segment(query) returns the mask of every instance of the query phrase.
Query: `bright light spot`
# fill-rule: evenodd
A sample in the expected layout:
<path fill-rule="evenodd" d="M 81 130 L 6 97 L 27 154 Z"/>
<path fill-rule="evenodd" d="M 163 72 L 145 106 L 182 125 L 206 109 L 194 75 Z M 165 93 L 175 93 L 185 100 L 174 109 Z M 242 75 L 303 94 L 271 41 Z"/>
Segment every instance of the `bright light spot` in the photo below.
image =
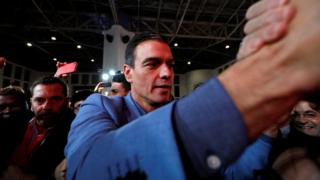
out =
<path fill-rule="evenodd" d="M 77 48 L 80 49 L 83 47 L 81 45 L 77 45 Z"/>
<path fill-rule="evenodd" d="M 57 61 L 57 58 L 53 58 L 54 61 Z"/>
<path fill-rule="evenodd" d="M 113 76 L 115 75 L 115 71 L 111 69 L 109 72 L 110 75 Z"/>
<path fill-rule="evenodd" d="M 174 43 L 174 46 L 177 47 L 178 45 L 178 43 Z"/>
<path fill-rule="evenodd" d="M 91 62 L 95 62 L 95 60 L 93 59 L 91 59 Z"/>
<path fill-rule="evenodd" d="M 26 45 L 29 47 L 32 47 L 32 43 L 28 42 Z"/>
<path fill-rule="evenodd" d="M 108 91 L 105 91 L 104 94 L 104 96 L 108 96 Z"/>
<path fill-rule="evenodd" d="M 228 45 L 226 45 L 225 48 L 228 49 L 231 47 Z"/>
<path fill-rule="evenodd" d="M 188 61 L 187 64 L 190 65 L 191 65 L 191 61 Z"/>
<path fill-rule="evenodd" d="M 107 81 L 109 79 L 109 75 L 105 73 L 103 74 L 102 75 L 102 80 Z"/>
<path fill-rule="evenodd" d="M 55 38 L 57 37 L 53 36 L 52 35 L 51 40 L 55 41 L 57 39 Z"/>

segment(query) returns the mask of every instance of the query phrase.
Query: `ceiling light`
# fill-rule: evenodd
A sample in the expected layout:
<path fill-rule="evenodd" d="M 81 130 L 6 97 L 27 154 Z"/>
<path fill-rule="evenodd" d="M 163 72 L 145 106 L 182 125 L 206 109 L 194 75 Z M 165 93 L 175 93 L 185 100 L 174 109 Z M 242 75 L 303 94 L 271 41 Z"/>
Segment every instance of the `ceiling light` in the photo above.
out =
<path fill-rule="evenodd" d="M 57 61 L 57 58 L 53 58 L 54 61 Z"/>
<path fill-rule="evenodd" d="M 174 47 L 177 47 L 178 45 L 178 43 L 174 43 Z"/>
<path fill-rule="evenodd" d="M 111 69 L 109 72 L 110 75 L 113 76 L 115 75 L 115 71 Z"/>
<path fill-rule="evenodd" d="M 107 81 L 109 79 L 109 75 L 105 73 L 103 74 L 102 75 L 102 80 Z"/>
<path fill-rule="evenodd" d="M 91 59 L 91 62 L 95 62 L 95 60 L 93 59 Z"/>
<path fill-rule="evenodd" d="M 29 47 L 32 47 L 32 43 L 28 42 L 25 44 Z"/>
<path fill-rule="evenodd" d="M 190 65 L 191 65 L 191 61 L 188 61 L 187 64 Z"/>
<path fill-rule="evenodd" d="M 51 40 L 56 41 L 56 37 L 54 35 L 53 37 L 52 35 Z"/>
<path fill-rule="evenodd" d="M 231 46 L 227 45 L 226 44 L 225 49 L 229 49 L 230 47 Z"/>
<path fill-rule="evenodd" d="M 77 45 L 77 48 L 80 49 L 83 47 L 81 45 Z"/>

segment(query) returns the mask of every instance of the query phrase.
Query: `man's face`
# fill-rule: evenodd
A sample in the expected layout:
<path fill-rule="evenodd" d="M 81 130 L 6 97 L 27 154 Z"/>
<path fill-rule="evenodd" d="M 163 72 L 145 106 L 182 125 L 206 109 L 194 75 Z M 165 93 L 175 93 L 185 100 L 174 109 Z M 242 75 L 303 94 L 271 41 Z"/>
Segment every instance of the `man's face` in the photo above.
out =
<path fill-rule="evenodd" d="M 128 94 L 128 90 L 127 92 L 126 90 L 123 86 L 122 83 L 118 82 L 112 82 L 110 90 L 108 96 L 125 96 Z"/>
<path fill-rule="evenodd" d="M 63 89 L 60 84 L 54 84 L 46 85 L 40 84 L 36 86 L 35 87 L 33 91 L 33 95 L 31 98 L 31 108 L 35 115 L 37 122 L 41 125 L 45 127 L 49 127 L 54 126 L 61 117 L 61 112 L 67 108 L 67 99 L 63 93 Z"/>
<path fill-rule="evenodd" d="M 169 46 L 165 43 L 153 40 L 149 40 L 139 44 L 135 49 L 135 53 L 134 68 L 125 65 L 125 72 L 127 80 L 131 83 L 131 92 L 134 99 L 145 111 L 150 111 L 170 101 L 174 73 L 173 70 L 174 60 Z"/>
<path fill-rule="evenodd" d="M 8 96 L 4 96 L 0 95 L 0 119 L 8 119 L 18 115 L 24 113 L 25 109 L 25 102 L 19 102 L 15 97 L 10 95 Z"/>
<path fill-rule="evenodd" d="M 305 101 L 300 101 L 294 108 L 292 113 L 293 121 L 295 128 L 304 133 L 311 136 L 320 136 L 320 113 L 317 111 L 311 108 L 309 102 Z"/>

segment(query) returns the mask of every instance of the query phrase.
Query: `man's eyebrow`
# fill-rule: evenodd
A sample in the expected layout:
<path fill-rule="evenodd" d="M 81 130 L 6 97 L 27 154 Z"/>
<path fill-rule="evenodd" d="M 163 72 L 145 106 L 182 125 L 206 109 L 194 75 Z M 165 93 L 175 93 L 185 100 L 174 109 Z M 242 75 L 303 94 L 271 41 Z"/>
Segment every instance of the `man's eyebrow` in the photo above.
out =
<path fill-rule="evenodd" d="M 157 62 L 157 61 L 161 61 L 160 58 L 154 57 L 151 57 L 144 59 L 142 63 L 143 64 L 154 61 Z M 170 59 L 166 62 L 169 63 L 173 63 L 176 61 L 173 59 L 174 58 Z"/>
<path fill-rule="evenodd" d="M 174 58 L 171 59 L 166 62 L 172 63 L 176 63 L 175 62 Z"/>
<path fill-rule="evenodd" d="M 145 59 L 144 59 L 142 63 L 143 64 L 147 63 L 151 61 L 160 61 L 160 58 L 154 57 L 150 57 Z"/>
<path fill-rule="evenodd" d="M 303 112 L 306 113 L 314 113 L 318 111 L 313 110 L 307 110 Z"/>

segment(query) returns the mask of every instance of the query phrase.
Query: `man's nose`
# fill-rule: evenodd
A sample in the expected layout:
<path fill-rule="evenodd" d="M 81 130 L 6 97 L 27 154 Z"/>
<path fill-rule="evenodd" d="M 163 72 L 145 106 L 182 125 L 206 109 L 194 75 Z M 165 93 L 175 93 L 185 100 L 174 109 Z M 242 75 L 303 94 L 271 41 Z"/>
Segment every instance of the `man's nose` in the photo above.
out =
<path fill-rule="evenodd" d="M 170 78 L 171 77 L 173 72 L 172 68 L 167 65 L 163 65 L 159 68 L 161 68 L 160 71 L 160 78 Z"/>
<path fill-rule="evenodd" d="M 307 119 L 304 115 L 300 115 L 299 118 L 299 122 L 304 124 L 308 122 L 308 117 Z"/>
<path fill-rule="evenodd" d="M 52 102 L 50 100 L 46 100 L 43 104 L 42 107 L 45 109 L 51 109 L 52 107 Z"/>

